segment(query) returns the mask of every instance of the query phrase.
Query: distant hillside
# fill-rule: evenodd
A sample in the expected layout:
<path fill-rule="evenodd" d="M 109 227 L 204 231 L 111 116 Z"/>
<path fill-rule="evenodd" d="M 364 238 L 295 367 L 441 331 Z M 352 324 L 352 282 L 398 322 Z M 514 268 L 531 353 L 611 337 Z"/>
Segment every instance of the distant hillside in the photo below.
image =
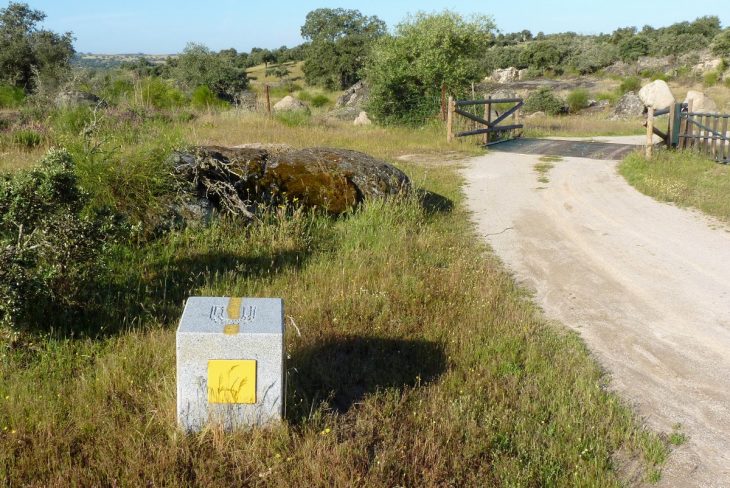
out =
<path fill-rule="evenodd" d="M 142 53 L 124 54 L 104 54 L 82 53 L 77 53 L 73 60 L 73 64 L 77 66 L 89 68 L 113 68 L 118 67 L 125 62 L 133 62 L 141 57 L 154 64 L 164 64 L 168 58 L 177 56 L 177 54 L 146 54 Z"/>

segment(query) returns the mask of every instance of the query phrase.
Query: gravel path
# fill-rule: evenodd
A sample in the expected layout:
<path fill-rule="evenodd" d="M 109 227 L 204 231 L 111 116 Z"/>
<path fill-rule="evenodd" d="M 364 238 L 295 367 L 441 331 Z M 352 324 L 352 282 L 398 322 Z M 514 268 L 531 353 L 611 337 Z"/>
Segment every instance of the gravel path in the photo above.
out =
<path fill-rule="evenodd" d="M 525 286 L 531 288 L 547 314 L 579 332 L 597 358 L 612 376 L 612 385 L 656 431 L 669 433 L 677 423 L 689 440 L 672 452 L 658 486 L 730 487 L 730 229 L 695 212 L 657 202 L 630 187 L 616 171 L 616 162 L 565 157 L 548 173 L 549 183 L 539 183 L 534 168 L 539 156 L 494 152 L 467 162 L 464 172 L 468 183 L 465 191 L 479 231 Z"/>

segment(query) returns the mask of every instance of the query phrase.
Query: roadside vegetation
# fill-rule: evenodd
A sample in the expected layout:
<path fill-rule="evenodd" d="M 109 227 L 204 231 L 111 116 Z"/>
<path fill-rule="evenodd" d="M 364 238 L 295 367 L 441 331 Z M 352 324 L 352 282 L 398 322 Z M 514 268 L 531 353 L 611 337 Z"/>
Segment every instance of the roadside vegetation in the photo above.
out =
<path fill-rule="evenodd" d="M 546 322 L 493 256 L 475 239 L 461 200 L 460 180 L 452 165 L 401 164 L 425 194 L 391 202 L 372 202 L 347 217 L 336 219 L 292 208 L 277 208 L 251 227 L 225 217 L 207 228 L 175 230 L 153 237 L 123 226 L 114 241 L 107 234 L 93 270 L 94 292 L 73 308 L 74 320 L 66 322 L 47 308 L 40 325 L 7 341 L 0 357 L 0 474 L 12 484 L 190 484 L 440 484 L 617 485 L 618 453 L 641 461 L 647 477 L 655 476 L 667 452 L 663 441 L 637 426 L 629 410 L 605 389 L 604 377 L 577 336 Z M 286 299 L 289 390 L 285 424 L 272 430 L 225 433 L 210 429 L 198 435 L 182 435 L 175 426 L 174 330 L 184 299 L 192 294 L 282 296 Z M 441 151 L 440 143 L 430 144 L 428 132 L 408 128 L 386 140 L 380 129 L 333 137 L 330 130 L 288 126 L 261 118 L 245 122 L 258 140 L 312 141 L 365 149 L 391 160 L 407 147 Z M 138 160 L 123 191 L 115 190 L 116 178 L 93 183 L 81 175 L 76 185 L 89 193 L 88 210 L 107 204 L 118 210 L 134 228 L 136 208 L 129 196 L 144 193 L 144 202 L 164 202 L 164 147 L 149 143 L 150 158 Z M 212 115 L 194 129 L 201 141 L 227 143 L 233 127 L 247 127 Z M 56 293 L 68 283 L 44 283 Z M 163 177 L 159 187 L 143 175 Z"/>
<path fill-rule="evenodd" d="M 74 68 L 70 36 L 53 37 L 63 47 L 56 62 L 37 73 L 3 47 L 0 63 L 17 62 L 16 71 L 0 71 L 0 412 L 0 478 L 12 485 L 136 485 L 621 486 L 628 466 L 639 466 L 641 480 L 658 480 L 669 445 L 682 443 L 678 432 L 667 438 L 648 431 L 608 388 L 608 381 L 577 335 L 547 321 L 487 247 L 476 238 L 462 199 L 457 160 L 482 151 L 476 144 L 447 145 L 439 110 L 442 83 L 454 94 L 464 94 L 487 73 L 482 43 L 509 49 L 490 17 L 463 18 L 450 12 L 410 17 L 389 34 L 381 20 L 351 10 L 317 9 L 306 18 L 303 32 L 309 43 L 292 48 L 214 51 L 193 42 L 181 54 L 154 63 L 143 57 L 120 65 Z M 284 143 L 295 147 L 326 146 L 360 150 L 399 166 L 414 180 L 415 192 L 399 199 L 369 202 L 339 219 L 291 204 L 265 209 L 254 223 L 219 214 L 207 225 L 186 226 L 174 217 L 181 190 L 168 161 L 172 151 L 194 145 L 233 145 L 248 143 Z M 193 295 L 281 296 L 286 300 L 287 408 L 284 422 L 275 428 L 228 433 L 212 428 L 192 436 L 176 429 L 174 333 L 186 297 Z M 594 95 L 578 88 L 564 98 L 540 90 L 531 103 L 546 115 L 530 118 L 528 135 L 624 135 L 642 131 L 635 121 L 608 121 L 605 115 L 579 115 Z M 363 127 L 328 117 L 341 90 L 364 77 L 371 87 L 370 111 L 377 124 Z M 36 28 L 43 14 L 15 3 L 0 11 L 1 28 L 16 26 L 12 34 L 40 53 L 46 46 L 32 43 L 51 34 Z M 272 104 L 289 94 L 309 104 L 311 112 L 266 114 L 260 105 L 267 84 Z M 653 170 L 631 157 L 621 171 L 651 192 Z M 725 170 L 690 162 L 675 179 Z M 603 98 L 614 100 L 636 80 L 615 80 Z M 703 39 L 718 35 L 711 19 L 699 19 L 687 29 L 709 28 Z M 555 158 L 536 165 L 537 177 L 546 183 Z M 329 56 L 346 48 L 358 52 L 357 59 Z M 525 32 L 519 48 L 529 49 Z M 69 93 L 83 102 L 65 102 Z M 555 41 L 537 35 L 535 43 Z"/>
<path fill-rule="evenodd" d="M 631 155 L 621 163 L 619 170 L 629 183 L 642 192 L 659 200 L 674 203 L 680 206 L 695 208 L 726 222 L 730 222 L 730 166 L 719 164 L 701 155 L 687 151 L 678 152 L 660 151 L 650 162 L 639 154 Z"/>

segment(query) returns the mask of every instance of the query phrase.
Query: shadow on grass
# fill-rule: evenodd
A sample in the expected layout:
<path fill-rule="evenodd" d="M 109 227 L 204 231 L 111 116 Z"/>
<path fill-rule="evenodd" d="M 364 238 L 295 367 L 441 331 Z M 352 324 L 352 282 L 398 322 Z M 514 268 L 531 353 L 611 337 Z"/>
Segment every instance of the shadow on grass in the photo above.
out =
<path fill-rule="evenodd" d="M 447 213 L 453 211 L 454 204 L 452 200 L 439 194 L 422 189 L 417 189 L 417 195 L 422 206 L 428 214 L 443 213 Z"/>
<path fill-rule="evenodd" d="M 122 331 L 141 328 L 150 323 L 176 323 L 181 315 L 185 301 L 200 288 L 213 282 L 219 276 L 228 273 L 242 274 L 249 278 L 258 278 L 275 275 L 289 269 L 303 266 L 310 254 L 307 249 L 299 249 L 254 256 L 221 252 L 210 252 L 182 257 L 171 262 L 149 265 L 147 271 L 134 269 L 125 279 L 114 283 L 104 282 L 105 275 L 98 276 L 99 281 L 89 285 L 88 301 L 78 306 L 68 307 L 48 303 L 37 310 L 63 310 L 63 312 L 44 319 L 43 323 L 52 328 L 54 336 L 60 338 L 78 338 L 91 337 L 97 339 L 117 334 Z"/>
<path fill-rule="evenodd" d="M 296 423 L 302 421 L 325 400 L 334 411 L 345 413 L 360 402 L 368 395 L 384 389 L 421 385 L 433 381 L 446 370 L 446 357 L 443 346 L 438 343 L 422 340 L 388 339 L 372 337 L 349 336 L 335 339 L 295 352 L 288 364 L 288 387 L 287 416 L 290 421 Z"/>

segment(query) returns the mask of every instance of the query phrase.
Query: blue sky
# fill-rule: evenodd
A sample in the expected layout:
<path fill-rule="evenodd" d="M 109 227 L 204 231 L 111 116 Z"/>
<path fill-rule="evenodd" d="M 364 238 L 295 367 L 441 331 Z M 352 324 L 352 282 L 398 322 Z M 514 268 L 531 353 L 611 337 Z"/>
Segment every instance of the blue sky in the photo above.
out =
<path fill-rule="evenodd" d="M 728 0 L 705 0 L 688 3 L 684 0 L 496 0 L 462 0 L 457 3 L 430 0 L 320 1 L 271 0 L 267 1 L 203 0 L 135 0 L 115 1 L 93 0 L 25 0 L 31 7 L 44 11 L 48 16 L 44 26 L 55 31 L 72 31 L 76 38 L 75 48 L 81 52 L 108 53 L 131 53 L 140 52 L 162 54 L 180 52 L 189 41 L 202 43 L 215 50 L 232 47 L 244 52 L 255 46 L 272 48 L 284 45 L 292 46 L 302 42 L 298 32 L 308 11 L 321 7 L 357 9 L 368 15 L 376 15 L 393 27 L 409 13 L 420 11 L 438 11 L 448 8 L 464 14 L 476 13 L 492 15 L 501 31 L 510 32 L 526 29 L 548 33 L 566 31 L 585 33 L 609 32 L 618 27 L 633 25 L 640 27 L 646 24 L 661 26 L 705 15 L 719 15 L 725 27 L 730 25 L 730 5 Z M 0 7 L 8 6 L 8 0 L 0 0 Z"/>

